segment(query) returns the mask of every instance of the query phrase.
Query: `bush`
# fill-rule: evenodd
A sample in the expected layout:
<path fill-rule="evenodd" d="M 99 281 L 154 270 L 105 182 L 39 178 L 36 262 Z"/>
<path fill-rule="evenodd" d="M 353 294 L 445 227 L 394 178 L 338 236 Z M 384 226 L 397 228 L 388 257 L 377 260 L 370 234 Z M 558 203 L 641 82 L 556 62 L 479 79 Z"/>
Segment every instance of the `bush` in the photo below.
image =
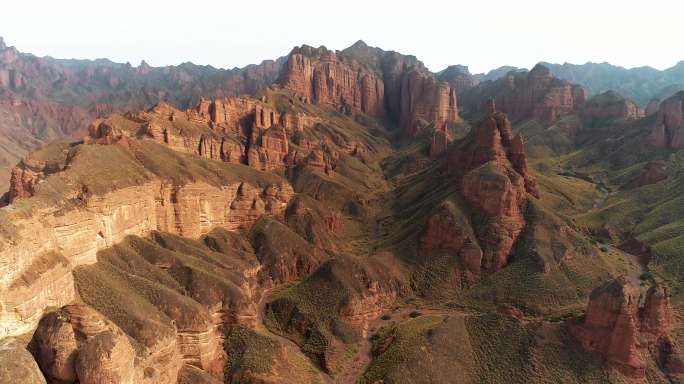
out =
<path fill-rule="evenodd" d="M 382 320 L 386 321 L 391 319 L 391 316 L 386 314 L 381 316 L 381 320 Z"/>
<path fill-rule="evenodd" d="M 603 252 L 608 252 L 608 248 L 604 246 L 603 246 L 599 248 L 601 249 L 600 250 Z"/>
<path fill-rule="evenodd" d="M 409 317 L 414 318 L 419 317 L 417 316 L 421 316 L 421 313 L 418 311 L 414 311 L 416 310 L 412 311 L 409 315 Z"/>
<path fill-rule="evenodd" d="M 639 278 L 641 281 L 645 281 L 654 282 L 655 280 L 653 273 L 649 271 L 644 271 L 639 277 Z"/>

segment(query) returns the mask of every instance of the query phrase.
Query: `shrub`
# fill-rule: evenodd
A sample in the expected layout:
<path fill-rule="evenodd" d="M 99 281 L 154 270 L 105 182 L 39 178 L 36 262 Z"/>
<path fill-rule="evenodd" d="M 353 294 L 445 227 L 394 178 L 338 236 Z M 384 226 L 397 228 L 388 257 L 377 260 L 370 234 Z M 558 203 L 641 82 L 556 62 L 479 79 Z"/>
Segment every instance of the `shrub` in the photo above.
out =
<path fill-rule="evenodd" d="M 640 280 L 643 281 L 648 281 L 653 282 L 655 279 L 653 273 L 650 271 L 644 271 L 639 277 Z"/>

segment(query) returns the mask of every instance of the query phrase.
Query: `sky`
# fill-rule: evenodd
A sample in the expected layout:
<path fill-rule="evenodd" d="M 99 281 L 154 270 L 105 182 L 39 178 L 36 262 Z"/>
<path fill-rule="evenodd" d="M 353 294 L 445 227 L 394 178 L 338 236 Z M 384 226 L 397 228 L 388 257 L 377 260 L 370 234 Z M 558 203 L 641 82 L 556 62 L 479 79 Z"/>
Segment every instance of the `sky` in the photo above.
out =
<path fill-rule="evenodd" d="M 175 65 L 187 61 L 223 68 L 240 67 L 285 55 L 295 46 L 306 44 L 342 50 L 360 39 L 373 46 L 417 56 L 434 72 L 453 64 L 467 65 L 473 73 L 485 72 L 504 65 L 530 68 L 539 61 L 562 63 L 608 62 L 628 68 L 647 65 L 660 69 L 671 67 L 684 58 L 684 49 L 681 16 L 684 12 L 684 2 L 677 0 L 546 0 L 413 1 L 345 0 L 330 1 L 296 0 L 221 0 L 184 1 L 130 0 L 35 0 L 29 1 L 3 0 L 0 16 L 0 36 L 21 51 L 61 58 L 107 58 L 136 65 L 143 59 L 153 66 Z"/>

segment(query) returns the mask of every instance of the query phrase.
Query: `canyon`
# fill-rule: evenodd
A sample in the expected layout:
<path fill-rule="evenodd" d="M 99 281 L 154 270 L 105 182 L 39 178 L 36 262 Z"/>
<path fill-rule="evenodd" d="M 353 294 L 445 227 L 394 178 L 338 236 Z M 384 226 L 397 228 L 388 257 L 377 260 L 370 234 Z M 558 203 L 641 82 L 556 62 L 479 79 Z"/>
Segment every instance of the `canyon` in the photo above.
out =
<path fill-rule="evenodd" d="M 583 87 L 558 78 L 542 63 L 527 71 L 510 71 L 494 79 L 469 74 L 467 67 L 453 66 L 433 74 L 417 58 L 369 46 L 361 41 L 342 51 L 300 45 L 283 58 L 240 69 L 222 70 L 188 64 L 163 68 L 38 58 L 0 43 L 0 117 L 0 127 L 18 147 L 8 152 L 7 191 L 0 204 L 0 380 L 33 383 L 255 383 L 602 382 L 676 383 L 684 380 L 679 223 L 681 156 L 678 136 L 684 117 L 681 92 L 644 107 L 612 90 L 589 96 Z"/>

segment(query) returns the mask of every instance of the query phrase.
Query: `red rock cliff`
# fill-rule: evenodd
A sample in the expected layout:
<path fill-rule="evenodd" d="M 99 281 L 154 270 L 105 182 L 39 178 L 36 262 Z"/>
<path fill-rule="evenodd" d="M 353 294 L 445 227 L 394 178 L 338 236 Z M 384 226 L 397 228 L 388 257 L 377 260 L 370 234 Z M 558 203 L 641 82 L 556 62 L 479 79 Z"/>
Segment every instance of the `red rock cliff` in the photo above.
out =
<path fill-rule="evenodd" d="M 548 68 L 538 64 L 530 71 L 526 73 L 520 73 L 510 72 L 499 80 L 482 83 L 477 87 L 466 93 L 463 98 L 463 103 L 469 110 L 478 110 L 484 100 L 495 99 L 498 109 L 508 114 L 513 121 L 528 119 L 534 119 L 545 125 L 553 124 L 562 116 L 576 112 L 585 102 L 586 97 L 584 89 L 554 77 Z"/>
<path fill-rule="evenodd" d="M 635 378 L 641 378 L 645 376 L 648 355 L 649 351 L 646 347 L 654 345 L 659 338 L 666 335 L 675 322 L 665 289 L 653 286 L 646 292 L 643 306 L 639 308 L 640 295 L 638 289 L 625 277 L 621 277 L 596 289 L 592 292 L 584 320 L 579 324 L 571 328 L 571 332 L 585 348 L 599 353 L 614 367 L 624 375 Z"/>
<path fill-rule="evenodd" d="M 528 173 L 521 135 L 513 136 L 510 122 L 505 114 L 496 111 L 493 103 L 489 105 L 491 113 L 471 133 L 460 146 L 456 146 L 448 155 L 448 168 L 450 173 L 456 176 L 466 202 L 473 208 L 485 214 L 489 219 L 486 224 L 475 230 L 483 252 L 482 269 L 486 272 L 494 272 L 504 267 L 507 263 L 514 245 L 525 225 L 524 212 L 528 194 L 539 198 L 539 191 L 535 181 Z"/>
<path fill-rule="evenodd" d="M 459 120 L 456 94 L 456 90 L 446 82 L 438 80 L 414 58 L 380 50 L 366 46 L 362 41 L 344 51 L 335 53 L 323 47 L 317 48 L 306 46 L 295 48 L 291 53 L 281 75 L 279 82 L 282 86 L 295 92 L 303 99 L 318 104 L 328 104 L 343 112 L 360 112 L 376 117 L 388 116 L 392 120 L 396 121 L 406 136 L 412 137 L 423 127 L 431 123 L 439 127 Z"/>
<path fill-rule="evenodd" d="M 662 102 L 656 117 L 656 121 L 651 131 L 651 143 L 656 146 L 661 148 L 680 149 L 684 148 L 684 91 L 678 93 Z"/>

